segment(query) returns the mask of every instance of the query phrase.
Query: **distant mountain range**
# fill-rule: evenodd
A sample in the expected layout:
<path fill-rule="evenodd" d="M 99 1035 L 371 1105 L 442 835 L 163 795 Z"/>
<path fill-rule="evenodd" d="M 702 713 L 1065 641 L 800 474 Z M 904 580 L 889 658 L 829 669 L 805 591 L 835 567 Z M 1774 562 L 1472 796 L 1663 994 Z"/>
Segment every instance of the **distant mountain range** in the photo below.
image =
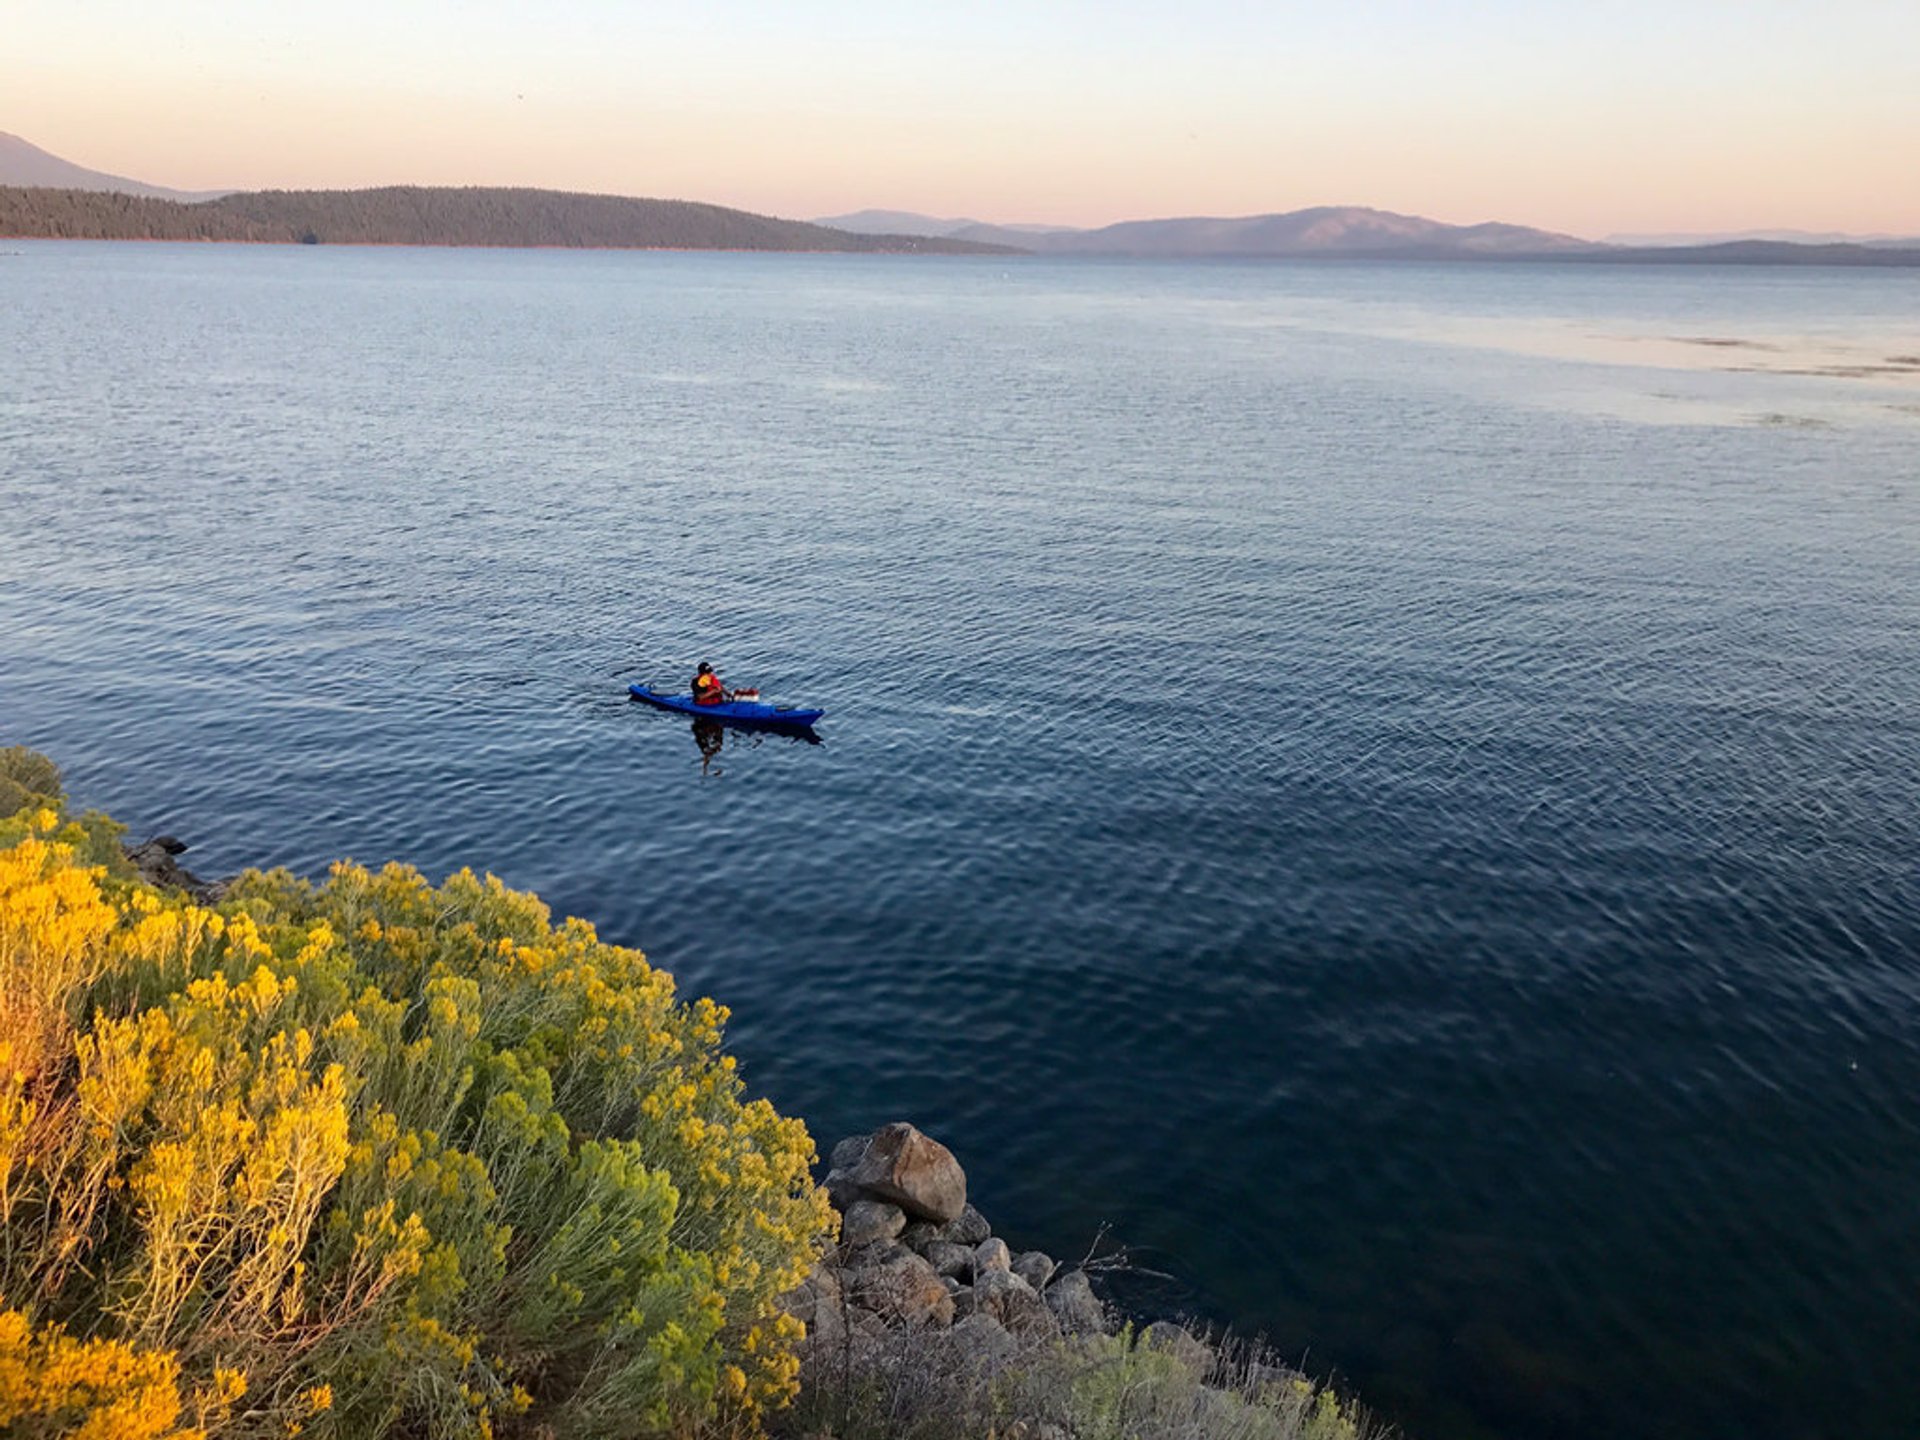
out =
<path fill-rule="evenodd" d="M 801 223 L 702 203 L 493 187 L 392 187 L 347 191 L 183 192 L 87 169 L 0 131 L 0 235 L 22 237 L 649 248 L 792 250 L 906 253 L 1019 253 L 1157 258 L 1246 258 L 1460 260 L 1555 260 L 1608 263 L 1920 265 L 1920 241 L 1759 231 L 1730 237 L 1635 236 L 1632 243 L 1600 242 L 1503 222 L 1462 226 L 1365 207 L 1318 207 L 1279 214 L 1138 220 L 1089 229 L 1041 225 L 1001 225 L 894 210 L 867 210 Z"/>
<path fill-rule="evenodd" d="M 1920 236 L 1905 236 L 1887 233 L 1857 234 L 1841 232 L 1813 232 L 1790 229 L 1758 229 L 1732 232 L 1694 232 L 1609 235 L 1605 243 L 1632 248 L 1665 247 L 1696 247 L 1755 241 L 1820 246 L 1840 244 L 1903 249 L 1920 248 Z"/>
<path fill-rule="evenodd" d="M 85 168 L 40 149 L 17 135 L 0 131 L 0 186 L 40 187 L 109 192 L 190 203 L 216 198 L 228 191 L 188 192 L 150 184 Z"/>
<path fill-rule="evenodd" d="M 700 203 L 508 188 L 389 187 L 365 190 L 236 192 L 193 204 L 98 190 L 0 187 L 0 236 L 30 238 L 544 247 L 968 254 L 1010 253 L 998 248 L 934 236 L 862 235 Z"/>
<path fill-rule="evenodd" d="M 989 230 L 1027 236 L 1075 232 L 1076 227 L 1040 224 L 995 225 L 971 219 L 941 219 L 907 211 L 869 209 L 838 216 L 816 218 L 812 223 L 857 233 L 881 233 L 914 234 L 933 237 L 964 237 L 968 231 Z"/>
<path fill-rule="evenodd" d="M 1005 244 L 1047 254 L 1091 254 L 1151 257 L 1192 256 L 1254 256 L 1563 254 L 1597 247 L 1594 242 L 1527 227 L 1503 224 L 1460 226 L 1363 207 L 1317 207 L 1287 213 L 1233 218 L 1196 217 L 1123 222 L 1095 229 L 999 226 L 968 220 L 951 221 L 899 211 L 865 211 L 817 222 L 853 230 L 886 227 L 904 232 Z"/>
<path fill-rule="evenodd" d="M 1416 258 L 1462 255 L 1562 254 L 1595 248 L 1592 242 L 1529 227 L 1495 223 L 1460 226 L 1363 207 L 1316 207 L 1287 213 L 1228 219 L 1192 218 L 1125 222 L 1071 235 L 1042 237 L 1042 247 L 1051 252 L 1145 256 L 1271 256 L 1394 255 Z"/>
<path fill-rule="evenodd" d="M 1042 254 L 1156 257 L 1341 258 L 1456 260 L 1509 259 L 1642 263 L 1920 265 L 1920 240 L 1885 236 L 1858 237 L 1790 232 L 1753 232 L 1734 235 L 1615 237 L 1603 243 L 1523 226 L 1495 223 L 1460 226 L 1364 207 L 1316 207 L 1287 213 L 1233 218 L 1190 218 L 1124 222 L 1095 229 L 1039 226 L 995 226 L 968 219 L 949 220 L 905 211 L 865 210 L 816 222 L 853 230 L 888 228 L 899 232 L 997 243 Z"/>

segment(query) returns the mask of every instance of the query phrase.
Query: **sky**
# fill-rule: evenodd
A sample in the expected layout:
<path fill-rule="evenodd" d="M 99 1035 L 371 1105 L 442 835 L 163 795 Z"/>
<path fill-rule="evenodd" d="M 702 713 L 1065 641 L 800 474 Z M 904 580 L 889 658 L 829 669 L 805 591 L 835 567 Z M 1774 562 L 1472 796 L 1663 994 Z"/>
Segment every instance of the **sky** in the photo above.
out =
<path fill-rule="evenodd" d="M 1773 228 L 1920 235 L 1920 0 L 1558 0 L 1414 3 L 1410 0 L 975 1 L 861 0 L 540 0 L 0 0 L 0 127 L 86 167 L 184 189 L 446 184 L 523 185 L 702 200 L 800 219 L 877 206 L 993 221 L 1093 225 L 1140 217 L 1261 214 L 1323 204 L 1368 205 L 1457 223 L 1502 220 L 1587 236 Z"/>

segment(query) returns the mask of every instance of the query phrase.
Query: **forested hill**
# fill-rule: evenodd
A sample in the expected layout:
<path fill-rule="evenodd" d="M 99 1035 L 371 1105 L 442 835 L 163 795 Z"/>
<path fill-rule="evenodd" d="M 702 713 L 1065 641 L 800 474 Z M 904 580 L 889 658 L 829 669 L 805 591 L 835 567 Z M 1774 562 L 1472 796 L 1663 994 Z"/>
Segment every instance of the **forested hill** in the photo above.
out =
<path fill-rule="evenodd" d="M 1011 253 L 1006 247 L 924 236 L 854 234 L 702 203 L 510 188 L 391 187 L 362 190 L 241 192 L 191 204 L 113 192 L 0 186 L 0 237 L 309 243 L 974 254 Z"/>

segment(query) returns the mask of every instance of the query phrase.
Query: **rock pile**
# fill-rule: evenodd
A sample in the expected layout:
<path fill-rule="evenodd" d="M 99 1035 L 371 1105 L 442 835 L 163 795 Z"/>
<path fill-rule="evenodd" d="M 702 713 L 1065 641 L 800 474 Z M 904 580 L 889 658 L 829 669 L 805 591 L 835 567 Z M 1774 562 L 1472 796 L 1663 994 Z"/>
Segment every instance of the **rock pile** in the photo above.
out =
<path fill-rule="evenodd" d="M 841 1217 L 839 1244 L 786 1301 L 786 1308 L 807 1326 L 809 1347 L 844 1345 L 853 1338 L 906 1329 L 946 1330 L 953 1342 L 989 1361 L 1010 1355 L 1024 1339 L 1111 1332 L 1114 1320 L 1094 1294 L 1083 1269 L 1062 1269 L 1042 1251 L 1014 1252 L 966 1198 L 966 1175 L 950 1150 L 903 1121 L 835 1145 L 824 1186 Z"/>
<path fill-rule="evenodd" d="M 159 835 L 139 845 L 123 845 L 127 858 L 144 881 L 157 887 L 182 890 L 202 903 L 216 903 L 224 894 L 226 883 L 204 881 L 178 863 L 175 857 L 190 848 L 186 843 L 171 835 Z"/>

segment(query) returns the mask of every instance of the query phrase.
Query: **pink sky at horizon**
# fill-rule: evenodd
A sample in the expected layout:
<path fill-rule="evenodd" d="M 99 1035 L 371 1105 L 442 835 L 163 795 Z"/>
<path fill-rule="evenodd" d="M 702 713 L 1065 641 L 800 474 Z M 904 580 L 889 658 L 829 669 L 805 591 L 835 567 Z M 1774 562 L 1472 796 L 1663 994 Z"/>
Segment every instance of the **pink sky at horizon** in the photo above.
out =
<path fill-rule="evenodd" d="M 1789 0 L 1600 3 L 1570 18 L 1513 3 L 1453 6 L 1373 0 L 1336 15 L 1303 5 L 1197 0 L 1179 9 L 1131 4 L 985 5 L 966 13 L 844 0 L 797 9 L 719 0 L 696 13 L 600 0 L 560 0 L 535 20 L 508 0 L 344 0 L 325 12 L 270 14 L 236 0 L 136 4 L 131 0 L 19 0 L 0 43 L 0 127 L 80 165 L 184 189 L 507 183 L 701 200 L 801 218 L 875 207 L 994 221 L 1094 225 L 1153 216 L 1256 214 L 1323 204 L 1368 205 L 1458 223 L 1501 220 L 1583 235 L 1771 228 L 1920 235 L 1920 6 L 1836 0 L 1818 14 Z"/>

